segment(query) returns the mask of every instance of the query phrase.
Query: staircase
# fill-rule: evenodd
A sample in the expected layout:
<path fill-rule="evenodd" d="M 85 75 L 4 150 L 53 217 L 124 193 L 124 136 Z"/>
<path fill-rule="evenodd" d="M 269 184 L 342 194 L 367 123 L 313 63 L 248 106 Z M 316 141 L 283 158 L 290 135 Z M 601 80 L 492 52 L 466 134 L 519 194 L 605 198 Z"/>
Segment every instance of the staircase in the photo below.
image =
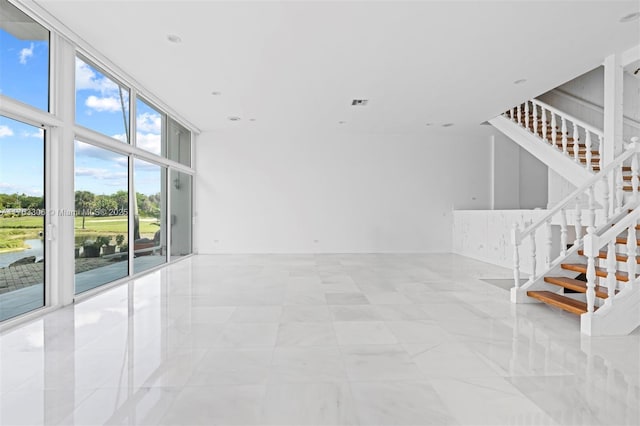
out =
<path fill-rule="evenodd" d="M 552 209 L 536 223 L 531 223 L 522 231 L 517 224 L 513 231 L 512 240 L 514 247 L 514 287 L 510 294 L 513 303 L 542 303 L 580 316 L 582 333 L 590 335 L 619 335 L 628 334 L 640 325 L 640 281 L 636 272 L 639 261 L 636 233 L 640 219 L 640 197 L 638 193 L 640 185 L 640 145 L 637 138 L 633 138 L 626 151 L 605 167 L 601 163 L 605 148 L 603 132 L 534 99 L 514 108 L 490 122 L 579 188 Z M 527 282 L 521 285 L 519 265 L 521 256 L 528 256 L 532 266 L 532 272 Z M 544 261 L 539 266 L 538 253 L 544 253 Z"/>

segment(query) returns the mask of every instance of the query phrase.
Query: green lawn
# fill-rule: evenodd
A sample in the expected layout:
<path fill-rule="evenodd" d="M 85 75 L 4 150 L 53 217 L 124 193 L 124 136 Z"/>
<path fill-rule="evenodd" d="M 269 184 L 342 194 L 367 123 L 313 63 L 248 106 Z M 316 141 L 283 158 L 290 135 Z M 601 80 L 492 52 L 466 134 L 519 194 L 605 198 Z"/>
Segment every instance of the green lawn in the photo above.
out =
<path fill-rule="evenodd" d="M 24 248 L 23 240 L 28 239 L 38 238 L 39 234 L 43 229 L 43 218 L 34 216 L 23 216 L 25 217 L 0 218 L 0 252 L 5 251 L 11 251 Z M 115 244 L 115 237 L 119 234 L 124 235 L 126 242 L 127 232 L 127 216 L 113 216 L 109 217 L 85 217 L 85 229 L 82 229 L 82 217 L 75 217 L 75 229 L 76 243 L 78 244 L 87 239 L 93 239 L 98 236 L 109 236 L 113 237 L 113 244 Z M 141 237 L 152 238 L 159 227 L 155 218 L 140 218 L 140 229 Z"/>

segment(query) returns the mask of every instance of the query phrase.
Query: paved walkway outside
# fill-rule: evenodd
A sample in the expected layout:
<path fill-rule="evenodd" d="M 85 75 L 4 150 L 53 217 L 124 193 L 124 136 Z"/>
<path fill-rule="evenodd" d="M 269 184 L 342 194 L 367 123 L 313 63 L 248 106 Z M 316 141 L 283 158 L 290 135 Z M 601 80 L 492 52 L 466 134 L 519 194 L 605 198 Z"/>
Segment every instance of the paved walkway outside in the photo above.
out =
<path fill-rule="evenodd" d="M 22 265 L 10 267 L 0 268 L 0 294 L 10 292 L 19 289 L 42 283 L 43 279 L 43 274 L 44 262 Z M 92 258 L 77 258 L 75 264 L 75 270 L 76 274 L 109 265 L 115 263 L 116 259 Z"/>

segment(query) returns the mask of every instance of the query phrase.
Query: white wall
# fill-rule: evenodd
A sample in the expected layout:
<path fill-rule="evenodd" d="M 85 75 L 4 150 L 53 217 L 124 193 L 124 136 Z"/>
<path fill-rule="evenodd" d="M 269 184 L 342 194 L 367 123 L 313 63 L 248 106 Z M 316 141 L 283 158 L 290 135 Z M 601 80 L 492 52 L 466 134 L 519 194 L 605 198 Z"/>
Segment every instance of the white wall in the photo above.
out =
<path fill-rule="evenodd" d="M 474 126 L 470 128 L 433 128 L 423 135 L 394 134 L 388 135 L 349 134 L 346 127 L 322 134 L 309 132 L 238 128 L 234 130 L 205 132 L 197 138 L 196 165 L 198 172 L 196 188 L 196 247 L 199 253 L 424 252 L 451 252 L 452 209 L 485 209 L 489 207 L 490 150 L 489 136 L 493 130 L 490 126 Z"/>
<path fill-rule="evenodd" d="M 493 159 L 493 209 L 497 210 L 508 209 L 523 209 L 546 208 L 548 199 L 548 167 L 505 135 L 495 129 L 492 143 Z"/>
<path fill-rule="evenodd" d="M 544 94 L 539 97 L 542 101 L 551 105 L 598 128 L 603 130 L 603 115 L 602 108 L 604 104 L 604 67 L 601 66 L 558 87 L 559 90 L 553 90 Z M 627 141 L 633 136 L 640 136 L 640 110 L 640 79 L 625 71 L 623 82 L 623 113 L 626 119 L 623 128 L 623 137 Z M 578 99 L 563 96 L 562 92 Z M 636 123 L 633 126 L 630 120 Z"/>

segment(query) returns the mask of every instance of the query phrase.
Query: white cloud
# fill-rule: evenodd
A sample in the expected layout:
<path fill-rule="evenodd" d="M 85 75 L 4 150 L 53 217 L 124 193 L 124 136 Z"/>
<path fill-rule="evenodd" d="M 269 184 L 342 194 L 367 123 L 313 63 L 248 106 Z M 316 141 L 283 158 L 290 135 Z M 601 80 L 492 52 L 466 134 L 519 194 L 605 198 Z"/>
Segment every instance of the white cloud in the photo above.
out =
<path fill-rule="evenodd" d="M 0 138 L 11 136 L 15 135 L 14 134 L 13 130 L 7 126 L 5 125 L 0 125 Z"/>
<path fill-rule="evenodd" d="M 145 112 L 137 116 L 137 129 L 143 132 L 159 134 L 161 133 L 161 128 L 162 122 L 161 115 L 156 113 Z"/>
<path fill-rule="evenodd" d="M 87 64 L 78 58 L 76 58 L 75 69 L 75 75 L 76 90 L 83 90 L 88 89 L 100 92 L 103 95 L 115 95 L 118 91 L 118 85 L 106 77 L 99 75 Z M 125 92 L 125 94 L 128 100 L 128 92 Z"/>
<path fill-rule="evenodd" d="M 138 147 L 145 150 L 153 153 L 159 155 L 161 154 L 161 135 L 159 134 L 148 133 L 144 134 L 139 132 L 136 135 L 136 143 Z"/>
<path fill-rule="evenodd" d="M 42 196 L 43 192 L 42 188 L 34 187 L 25 187 L 18 185 L 8 183 L 4 182 L 0 182 L 0 193 L 11 194 L 25 194 L 29 196 Z"/>
<path fill-rule="evenodd" d="M 23 65 L 27 63 L 27 59 L 33 56 L 34 50 L 34 43 L 31 43 L 29 48 L 24 48 L 20 50 L 19 55 L 19 60 L 20 64 L 24 64 Z"/>
<path fill-rule="evenodd" d="M 31 132 L 26 132 L 26 131 L 22 133 L 22 136 L 25 137 L 39 138 L 40 139 L 44 137 L 44 129 L 36 129 L 35 131 Z"/>
<path fill-rule="evenodd" d="M 78 167 L 75 171 L 75 176 L 93 177 L 102 180 L 117 180 L 126 179 L 128 175 L 127 172 L 117 172 L 115 173 L 111 170 L 100 168 L 84 168 Z"/>
<path fill-rule="evenodd" d="M 85 103 L 86 106 L 100 112 L 106 111 L 109 112 L 117 112 L 122 110 L 122 105 L 120 100 L 114 97 L 109 97 L 99 98 L 95 96 L 91 95 L 87 99 Z"/>

